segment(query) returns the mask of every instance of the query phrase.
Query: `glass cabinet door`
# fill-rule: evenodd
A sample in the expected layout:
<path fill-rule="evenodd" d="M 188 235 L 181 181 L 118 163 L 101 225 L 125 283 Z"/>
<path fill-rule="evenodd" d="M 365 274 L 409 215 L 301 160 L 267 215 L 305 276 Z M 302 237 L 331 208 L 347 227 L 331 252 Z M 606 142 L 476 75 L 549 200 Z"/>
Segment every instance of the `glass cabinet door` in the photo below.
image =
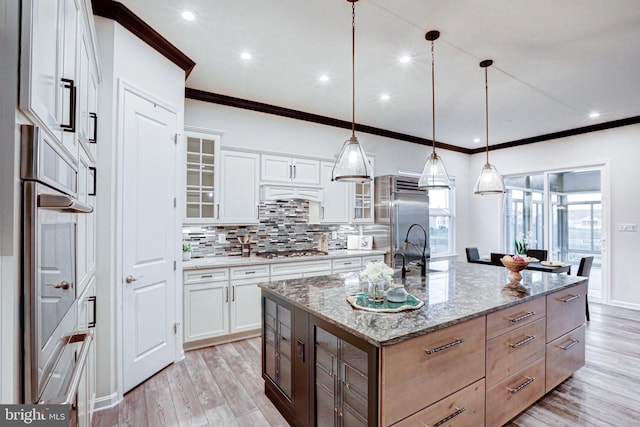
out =
<path fill-rule="evenodd" d="M 365 223 L 374 221 L 374 180 L 363 183 L 354 183 L 354 197 L 353 199 L 354 205 L 353 213 L 354 217 L 354 222 Z M 369 159 L 372 170 L 372 177 L 373 175 L 373 159 Z"/>
<path fill-rule="evenodd" d="M 217 194 L 216 181 L 218 172 L 216 167 L 220 140 L 218 136 L 187 133 L 186 166 L 186 212 L 185 216 L 186 222 L 212 222 L 218 217 Z"/>

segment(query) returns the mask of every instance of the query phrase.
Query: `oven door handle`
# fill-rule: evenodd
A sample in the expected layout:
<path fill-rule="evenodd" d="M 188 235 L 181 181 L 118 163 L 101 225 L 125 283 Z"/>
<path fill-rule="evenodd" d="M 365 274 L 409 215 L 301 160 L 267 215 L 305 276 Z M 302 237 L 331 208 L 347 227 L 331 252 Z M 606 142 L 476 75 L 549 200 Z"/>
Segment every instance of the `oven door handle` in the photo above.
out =
<path fill-rule="evenodd" d="M 83 343 L 76 363 L 74 367 L 68 387 L 64 396 L 60 396 L 44 401 L 38 402 L 41 404 L 61 404 L 66 405 L 71 404 L 75 404 L 75 400 L 78 388 L 93 340 L 93 335 L 88 332 L 83 333 L 77 333 L 71 336 L 67 344 L 73 344 L 82 341 Z M 63 397 L 64 401 L 60 401 Z"/>
<path fill-rule="evenodd" d="M 75 213 L 89 213 L 93 212 L 93 206 L 83 203 L 72 197 L 67 195 L 41 194 L 38 197 L 38 207 L 43 208 Z"/>

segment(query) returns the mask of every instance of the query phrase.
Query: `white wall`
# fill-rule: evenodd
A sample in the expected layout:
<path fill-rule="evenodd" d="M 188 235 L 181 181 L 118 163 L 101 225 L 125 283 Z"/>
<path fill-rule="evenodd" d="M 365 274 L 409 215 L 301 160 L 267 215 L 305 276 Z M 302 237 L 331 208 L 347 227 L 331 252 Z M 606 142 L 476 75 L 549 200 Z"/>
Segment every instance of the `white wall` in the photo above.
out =
<path fill-rule="evenodd" d="M 303 155 L 333 159 L 343 144 L 352 134 L 349 130 L 247 110 L 187 99 L 185 103 L 185 124 L 224 131 L 221 142 L 222 146 L 283 153 L 287 155 Z M 421 172 L 425 161 L 431 151 L 431 146 L 425 146 L 364 133 L 356 132 L 359 140 L 368 155 L 375 157 L 375 175 L 397 174 L 399 170 Z M 469 155 L 445 150 L 438 150 L 438 154 L 442 157 L 448 172 L 456 181 L 456 192 L 457 214 L 456 230 L 457 236 L 466 236 L 468 232 L 469 195 L 473 187 L 469 183 Z M 458 252 L 464 252 L 461 245 L 457 244 Z"/>
<path fill-rule="evenodd" d="M 519 174 L 552 170 L 560 170 L 595 165 L 605 165 L 602 183 L 604 215 L 609 215 L 609 228 L 602 231 L 605 242 L 604 262 L 609 262 L 610 304 L 640 309 L 640 288 L 637 284 L 635 269 L 640 246 L 640 233 L 618 232 L 616 227 L 621 223 L 640 223 L 640 192 L 637 187 L 640 180 L 640 168 L 637 163 L 640 156 L 640 124 L 613 129 L 490 152 L 490 161 L 504 175 Z M 485 251 L 502 248 L 502 205 L 500 197 L 472 197 L 470 207 L 475 214 L 470 219 L 469 232 L 463 241 L 465 246 L 479 246 Z M 484 161 L 484 154 L 477 154 L 471 160 L 472 179 L 478 174 Z"/>
<path fill-rule="evenodd" d="M 118 304 L 121 282 L 121 246 L 120 235 L 122 216 L 119 200 L 121 152 L 117 135 L 119 82 L 123 82 L 177 109 L 180 122 L 177 127 L 182 128 L 185 72 L 111 19 L 95 17 L 99 57 L 102 69 L 103 81 L 99 88 L 99 130 L 97 181 L 97 270 L 96 275 L 98 308 L 97 325 L 98 333 L 97 344 L 97 408 L 113 405 L 121 399 L 121 375 L 118 364 L 122 350 L 118 329 L 120 324 L 121 308 Z M 182 232 L 176 220 L 176 236 L 179 241 Z"/>

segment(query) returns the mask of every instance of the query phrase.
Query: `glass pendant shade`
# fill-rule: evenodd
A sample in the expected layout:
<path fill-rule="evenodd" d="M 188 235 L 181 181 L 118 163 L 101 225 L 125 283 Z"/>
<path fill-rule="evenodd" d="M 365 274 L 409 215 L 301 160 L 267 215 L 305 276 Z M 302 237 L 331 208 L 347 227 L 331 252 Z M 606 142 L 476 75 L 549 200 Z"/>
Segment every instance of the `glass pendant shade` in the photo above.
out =
<path fill-rule="evenodd" d="M 493 165 L 486 163 L 483 167 L 480 175 L 474 187 L 474 193 L 478 195 L 495 194 L 504 193 L 504 183 L 501 175 Z"/>
<path fill-rule="evenodd" d="M 350 139 L 346 140 L 338 156 L 332 172 L 332 180 L 346 182 L 364 182 L 372 180 L 369 162 L 367 157 L 358 141 L 357 136 L 352 136 Z"/>
<path fill-rule="evenodd" d="M 450 188 L 450 180 L 441 158 L 434 151 L 425 163 L 422 173 L 419 179 L 418 186 L 420 190 L 429 189 L 433 189 Z"/>

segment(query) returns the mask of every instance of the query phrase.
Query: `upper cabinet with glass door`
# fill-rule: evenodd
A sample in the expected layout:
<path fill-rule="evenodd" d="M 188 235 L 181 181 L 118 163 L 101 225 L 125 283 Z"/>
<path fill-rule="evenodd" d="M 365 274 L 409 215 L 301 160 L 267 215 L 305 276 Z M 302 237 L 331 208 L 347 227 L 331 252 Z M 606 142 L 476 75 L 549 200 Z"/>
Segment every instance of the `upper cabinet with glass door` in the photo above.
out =
<path fill-rule="evenodd" d="M 358 223 L 370 223 L 374 222 L 374 182 L 373 179 L 367 182 L 354 184 L 353 209 L 353 222 Z M 369 162 L 371 166 L 371 174 L 373 178 L 374 159 L 370 158 L 369 157 Z"/>
<path fill-rule="evenodd" d="M 218 221 L 219 215 L 219 178 L 218 170 L 221 135 L 200 132 L 186 131 L 186 202 L 185 223 L 213 223 Z"/>

